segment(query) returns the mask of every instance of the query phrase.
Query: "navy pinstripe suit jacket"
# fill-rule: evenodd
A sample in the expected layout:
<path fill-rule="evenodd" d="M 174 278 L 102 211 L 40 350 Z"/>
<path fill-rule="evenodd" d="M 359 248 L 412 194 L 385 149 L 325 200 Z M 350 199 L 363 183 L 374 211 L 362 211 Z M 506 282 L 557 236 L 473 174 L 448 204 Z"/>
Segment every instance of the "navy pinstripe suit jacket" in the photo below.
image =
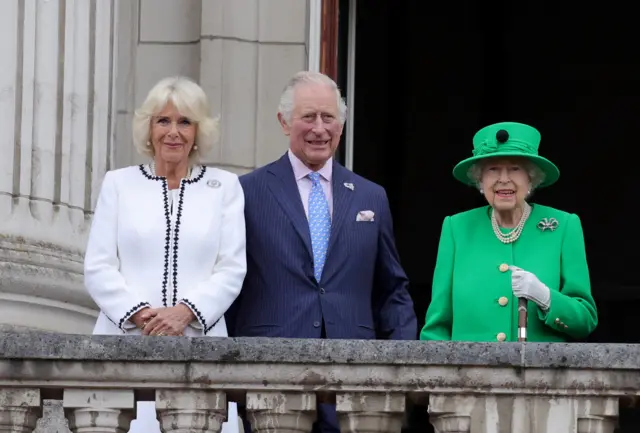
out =
<path fill-rule="evenodd" d="M 355 174 L 334 162 L 332 178 L 333 198 L 333 217 L 327 257 L 320 283 L 314 281 L 313 260 L 308 223 L 289 159 L 286 153 L 282 158 L 239 178 L 244 189 L 247 242 L 247 272 L 241 293 L 226 317 L 230 336 L 256 336 L 298 338 L 320 338 L 323 320 L 327 338 L 412 340 L 417 338 L 417 322 L 412 301 L 407 290 L 408 280 L 400 264 L 394 240 L 392 221 L 387 197 L 383 188 Z M 374 222 L 356 222 L 357 213 L 364 210 L 375 211 Z M 353 190 L 346 187 L 344 183 L 353 183 Z"/>

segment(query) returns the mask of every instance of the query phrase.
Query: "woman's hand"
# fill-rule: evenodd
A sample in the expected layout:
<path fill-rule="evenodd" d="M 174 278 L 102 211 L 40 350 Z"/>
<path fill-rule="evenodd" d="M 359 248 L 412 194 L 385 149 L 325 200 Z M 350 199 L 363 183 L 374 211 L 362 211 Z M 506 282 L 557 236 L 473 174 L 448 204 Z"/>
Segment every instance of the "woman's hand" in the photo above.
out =
<path fill-rule="evenodd" d="M 148 321 L 142 328 L 142 335 L 161 336 L 179 336 L 183 335 L 185 329 L 195 318 L 191 310 L 183 304 L 179 304 L 173 307 L 162 308 L 155 310 L 155 316 Z"/>
<path fill-rule="evenodd" d="M 519 298 L 524 298 L 534 302 L 543 310 L 548 310 L 550 306 L 550 289 L 544 284 L 533 274 L 515 266 L 510 266 L 509 268 L 512 272 L 512 289 L 515 296 Z"/>
<path fill-rule="evenodd" d="M 156 315 L 157 311 L 148 307 L 142 309 L 137 312 L 132 316 L 131 315 L 130 321 L 134 323 L 137 328 L 143 329 L 144 323 L 148 321 Z"/>

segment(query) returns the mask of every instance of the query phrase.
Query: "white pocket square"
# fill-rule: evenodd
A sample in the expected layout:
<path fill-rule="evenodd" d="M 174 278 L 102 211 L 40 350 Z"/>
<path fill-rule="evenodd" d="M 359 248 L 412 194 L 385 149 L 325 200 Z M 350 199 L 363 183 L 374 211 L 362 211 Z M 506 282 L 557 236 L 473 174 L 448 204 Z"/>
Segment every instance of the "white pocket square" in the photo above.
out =
<path fill-rule="evenodd" d="M 372 222 L 374 221 L 374 217 L 375 215 L 373 211 L 369 210 L 366 210 L 358 212 L 356 219 L 357 222 Z"/>

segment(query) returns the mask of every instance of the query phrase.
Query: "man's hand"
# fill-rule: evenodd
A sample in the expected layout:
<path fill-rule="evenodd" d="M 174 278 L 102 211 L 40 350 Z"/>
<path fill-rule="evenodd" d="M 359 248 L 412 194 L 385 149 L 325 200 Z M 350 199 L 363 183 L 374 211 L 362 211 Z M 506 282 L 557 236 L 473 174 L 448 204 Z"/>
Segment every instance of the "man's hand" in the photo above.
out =
<path fill-rule="evenodd" d="M 146 325 L 143 326 L 142 335 L 161 336 L 179 336 L 183 335 L 185 329 L 195 318 L 191 310 L 186 306 L 182 304 L 175 305 L 177 306 L 154 310 L 156 313 L 154 317 L 150 319 Z"/>
<path fill-rule="evenodd" d="M 142 329 L 145 322 L 146 322 L 152 318 L 157 314 L 157 310 L 152 309 L 148 307 L 142 309 L 137 312 L 132 316 L 131 315 L 130 321 L 134 323 L 136 327 Z"/>

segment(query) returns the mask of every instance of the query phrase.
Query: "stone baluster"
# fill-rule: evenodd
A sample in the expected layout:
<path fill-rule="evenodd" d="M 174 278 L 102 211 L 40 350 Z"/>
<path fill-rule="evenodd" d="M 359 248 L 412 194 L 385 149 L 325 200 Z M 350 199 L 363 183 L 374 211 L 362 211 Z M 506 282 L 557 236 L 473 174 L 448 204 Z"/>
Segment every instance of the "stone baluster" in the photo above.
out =
<path fill-rule="evenodd" d="M 309 433 L 316 418 L 316 397 L 314 393 L 266 391 L 259 392 L 247 392 L 247 400 L 246 407 L 253 433 Z"/>
<path fill-rule="evenodd" d="M 76 389 L 65 389 L 63 396 L 63 408 L 69 424 L 69 428 L 72 433 L 125 433 L 129 431 L 131 422 L 135 416 L 134 410 L 135 404 L 133 390 Z"/>
<path fill-rule="evenodd" d="M 90 332 L 95 320 L 94 306 L 82 286 L 82 258 L 92 211 L 108 164 L 111 142 L 111 93 L 114 27 L 112 0 L 44 0 L 3 2 L 0 22 L 5 38 L 0 48 L 3 63 L 0 69 L 0 127 L 3 132 L 0 142 L 0 260 L 0 273 L 11 276 L 12 280 L 0 293 L 0 323 L 28 326 L 38 323 L 51 324 L 57 332 Z"/>
<path fill-rule="evenodd" d="M 578 407 L 577 426 L 577 433 L 613 433 L 616 427 L 619 413 L 619 403 L 617 398 L 611 397 L 590 397 L 587 399 L 576 399 L 575 402 Z"/>
<path fill-rule="evenodd" d="M 32 433 L 36 427 L 38 419 L 41 417 L 42 413 L 40 393 L 38 389 L 20 389 L 0 388 L 0 433 Z"/>
<path fill-rule="evenodd" d="M 613 433 L 617 424 L 618 410 L 618 399 L 611 397 L 583 396 L 513 395 L 487 395 L 469 396 L 452 394 L 450 395 L 431 395 L 429 405 L 430 421 L 438 433 L 470 433 L 472 426 L 483 431 L 481 426 L 496 425 L 498 429 L 506 429 L 520 433 L 547 433 L 552 424 L 554 431 L 569 431 L 579 433 Z"/>
<path fill-rule="evenodd" d="M 156 406 L 160 427 L 163 433 L 220 433 L 226 417 L 227 407 L 227 401 L 225 392 L 204 390 L 157 390 L 156 395 Z"/>
<path fill-rule="evenodd" d="M 404 393 L 356 392 L 358 393 L 337 393 L 336 402 L 341 432 L 346 433 L 401 433 L 406 403 L 406 397 Z"/>
<path fill-rule="evenodd" d="M 618 399 L 613 397 L 583 396 L 514 395 L 485 395 L 477 397 L 473 413 L 477 418 L 474 424 L 486 423 L 490 420 L 499 420 L 502 426 L 509 426 L 511 431 L 522 433 L 546 433 L 550 431 L 550 425 L 554 426 L 552 431 L 564 431 L 580 433 L 613 433 L 617 424 L 618 408 Z"/>
<path fill-rule="evenodd" d="M 471 429 L 471 413 L 476 400 L 474 396 L 438 395 L 429 395 L 429 419 L 437 433 L 470 433 Z"/>

